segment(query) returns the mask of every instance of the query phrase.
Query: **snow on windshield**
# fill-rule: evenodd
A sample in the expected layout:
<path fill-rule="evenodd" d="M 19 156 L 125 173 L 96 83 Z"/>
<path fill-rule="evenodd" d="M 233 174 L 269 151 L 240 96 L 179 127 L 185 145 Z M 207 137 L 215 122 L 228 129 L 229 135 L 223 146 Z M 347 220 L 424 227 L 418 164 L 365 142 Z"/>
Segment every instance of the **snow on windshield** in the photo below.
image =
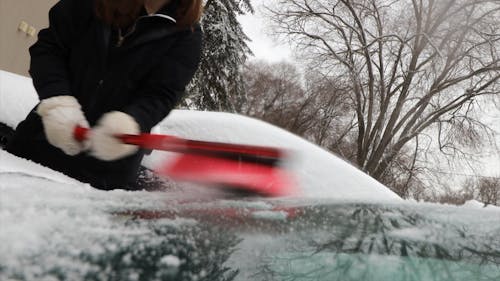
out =
<path fill-rule="evenodd" d="M 206 244 L 206 237 L 213 230 L 201 228 L 194 219 L 173 217 L 152 222 L 132 220 L 129 214 L 135 210 L 163 210 L 176 204 L 177 198 L 166 192 L 130 192 L 119 190 L 108 192 L 97 190 L 40 166 L 20 159 L 0 150 L 0 280 L 169 280 L 175 277 L 183 276 L 183 280 L 196 280 L 199 276 L 201 266 L 209 271 L 217 271 L 221 263 L 206 261 L 204 256 L 196 257 L 193 252 L 209 250 L 218 255 L 223 248 Z M 218 236 L 230 244 L 230 239 L 224 235 Z M 177 274 L 182 266 L 182 274 Z"/>
<path fill-rule="evenodd" d="M 438 274 L 435 280 L 472 280 L 478 276 L 493 280 L 500 275 L 499 245 L 500 210 L 496 208 L 480 208 L 475 204 L 459 207 L 417 203 L 367 204 L 313 199 L 243 200 L 209 200 L 205 202 L 191 201 L 169 192 L 130 192 L 119 190 L 108 192 L 97 190 L 48 169 L 0 151 L 0 280 L 111 280 L 286 280 L 291 277 L 297 280 L 334 280 L 341 275 L 352 280 L 364 280 L 367 275 L 373 280 L 397 280 L 415 274 L 426 280 Z M 150 214 L 157 215 L 154 219 L 145 219 Z M 143 219 L 136 219 L 144 211 Z M 446 277 L 440 272 L 451 272 Z"/>
<path fill-rule="evenodd" d="M 240 269 L 240 274 L 236 280 L 419 280 L 497 280 L 500 276 L 500 242 L 498 235 L 500 228 L 500 212 L 499 208 L 481 209 L 431 204 L 414 204 L 410 203 L 389 205 L 353 204 L 332 204 L 318 202 L 314 205 L 303 209 L 300 217 L 273 233 L 245 233 L 238 249 L 227 263 L 230 267 Z"/>

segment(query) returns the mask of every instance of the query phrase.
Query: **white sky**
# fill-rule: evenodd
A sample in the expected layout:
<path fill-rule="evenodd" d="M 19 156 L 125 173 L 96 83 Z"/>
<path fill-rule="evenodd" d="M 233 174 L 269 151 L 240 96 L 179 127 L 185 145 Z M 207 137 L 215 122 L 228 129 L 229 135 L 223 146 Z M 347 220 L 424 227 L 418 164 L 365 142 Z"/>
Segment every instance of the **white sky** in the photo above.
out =
<path fill-rule="evenodd" d="M 245 33 L 249 36 L 252 41 L 249 46 L 253 52 L 255 57 L 250 59 L 260 59 L 272 62 L 276 62 L 284 60 L 291 60 L 292 53 L 289 47 L 280 43 L 269 35 L 269 31 L 262 10 L 262 4 L 264 1 L 260 0 L 251 1 L 255 9 L 255 15 L 245 15 L 238 18 L 242 26 Z"/>
<path fill-rule="evenodd" d="M 254 54 L 253 59 L 259 59 L 271 62 L 275 62 L 285 60 L 293 61 L 293 57 L 291 47 L 279 42 L 271 36 L 266 20 L 263 14 L 263 9 L 262 4 L 266 1 L 260 0 L 254 0 L 252 3 L 256 11 L 254 15 L 250 15 L 240 16 L 239 19 L 244 31 L 252 41 L 248 44 Z M 500 152 L 493 148 L 484 150 L 481 156 L 482 160 L 482 164 L 479 170 L 482 170 L 482 174 L 489 176 L 496 176 L 500 175 Z M 493 111 L 483 113 L 492 121 L 491 125 L 497 132 L 497 147 L 500 147 L 500 112 L 494 112 L 495 108 Z M 472 173 L 471 171 L 463 173 Z"/>

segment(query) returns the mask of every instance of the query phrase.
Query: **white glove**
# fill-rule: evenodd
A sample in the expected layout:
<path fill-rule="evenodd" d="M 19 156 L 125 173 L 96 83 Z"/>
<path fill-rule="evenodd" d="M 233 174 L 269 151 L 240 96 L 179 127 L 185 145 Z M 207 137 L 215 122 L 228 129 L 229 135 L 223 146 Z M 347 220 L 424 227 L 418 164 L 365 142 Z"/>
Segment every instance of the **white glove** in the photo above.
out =
<path fill-rule="evenodd" d="M 114 161 L 136 153 L 138 149 L 136 146 L 124 144 L 114 136 L 124 134 L 140 134 L 140 127 L 133 117 L 122 112 L 114 111 L 104 114 L 90 133 L 88 140 L 91 155 L 101 160 L 108 161 Z"/>
<path fill-rule="evenodd" d="M 41 101 L 37 109 L 37 112 L 40 116 L 44 127 L 44 131 L 47 139 L 50 144 L 60 149 L 68 155 L 74 156 L 85 150 L 85 145 L 75 140 L 73 135 L 74 129 L 77 125 L 84 127 L 90 127 L 81 109 L 81 107 L 77 100 L 72 96 L 56 96 Z"/>

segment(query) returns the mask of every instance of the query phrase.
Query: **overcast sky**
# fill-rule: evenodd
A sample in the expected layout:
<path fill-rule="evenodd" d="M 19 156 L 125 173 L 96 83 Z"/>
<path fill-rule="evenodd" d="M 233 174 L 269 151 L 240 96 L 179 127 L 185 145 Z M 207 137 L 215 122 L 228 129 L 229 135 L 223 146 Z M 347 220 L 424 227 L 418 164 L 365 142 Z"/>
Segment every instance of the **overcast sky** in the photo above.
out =
<path fill-rule="evenodd" d="M 274 62 L 285 60 L 292 60 L 292 51 L 287 45 L 281 44 L 271 36 L 267 25 L 267 21 L 263 14 L 262 4 L 266 1 L 260 0 L 253 0 L 252 3 L 256 11 L 254 15 L 239 16 L 239 20 L 242 25 L 244 31 L 252 41 L 248 44 L 255 56 L 253 59 L 259 59 L 267 61 Z M 481 154 L 482 164 L 480 169 L 484 175 L 491 176 L 500 176 L 500 152 L 495 148 L 489 148 L 483 150 Z M 483 113 L 490 120 L 491 124 L 497 132 L 496 142 L 498 147 L 500 147 L 500 112 L 495 112 L 496 108 Z"/>
<path fill-rule="evenodd" d="M 262 10 L 262 3 L 265 1 L 259 0 L 254 0 L 252 3 L 256 11 L 254 15 L 239 16 L 239 20 L 242 25 L 244 32 L 251 38 L 252 42 L 249 43 L 249 46 L 252 50 L 255 56 L 254 58 L 274 62 L 291 59 L 291 50 L 287 45 L 280 44 L 269 35 L 269 31 Z"/>

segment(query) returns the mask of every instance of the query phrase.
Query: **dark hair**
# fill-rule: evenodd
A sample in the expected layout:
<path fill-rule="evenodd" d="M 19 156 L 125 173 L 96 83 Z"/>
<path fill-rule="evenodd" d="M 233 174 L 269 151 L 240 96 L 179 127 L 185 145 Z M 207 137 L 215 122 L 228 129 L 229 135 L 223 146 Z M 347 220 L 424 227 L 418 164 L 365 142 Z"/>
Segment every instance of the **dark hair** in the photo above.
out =
<path fill-rule="evenodd" d="M 191 27 L 199 21 L 201 17 L 203 11 L 203 7 L 202 0 L 180 0 L 178 8 L 176 17 L 177 21 L 177 25 L 181 27 Z"/>
<path fill-rule="evenodd" d="M 120 27 L 126 27 L 132 24 L 136 20 L 144 6 L 144 0 L 95 0 L 96 3 L 95 8 L 97 17 L 109 25 Z M 173 2 L 177 2 L 177 9 L 176 14 L 177 26 L 182 27 L 191 27 L 200 20 L 203 9 L 202 0 L 170 0 Z"/>

